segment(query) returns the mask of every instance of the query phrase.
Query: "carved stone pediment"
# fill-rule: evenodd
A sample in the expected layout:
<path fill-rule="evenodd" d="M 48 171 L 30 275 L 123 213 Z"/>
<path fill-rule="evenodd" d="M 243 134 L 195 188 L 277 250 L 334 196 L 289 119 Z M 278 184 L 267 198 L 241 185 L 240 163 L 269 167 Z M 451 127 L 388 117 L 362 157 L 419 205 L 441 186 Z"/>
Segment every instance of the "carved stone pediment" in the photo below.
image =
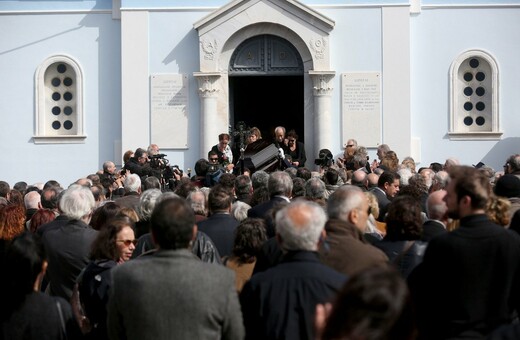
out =
<path fill-rule="evenodd" d="M 283 38 L 291 42 L 308 65 L 307 69 L 330 70 L 330 58 L 328 36 L 334 26 L 335 22 L 311 8 L 295 0 L 258 0 L 254 1 L 238 0 L 233 1 L 208 15 L 194 24 L 194 28 L 199 32 L 200 72 L 220 72 L 227 69 L 232 54 L 236 47 L 246 39 L 263 34 L 269 34 Z"/>

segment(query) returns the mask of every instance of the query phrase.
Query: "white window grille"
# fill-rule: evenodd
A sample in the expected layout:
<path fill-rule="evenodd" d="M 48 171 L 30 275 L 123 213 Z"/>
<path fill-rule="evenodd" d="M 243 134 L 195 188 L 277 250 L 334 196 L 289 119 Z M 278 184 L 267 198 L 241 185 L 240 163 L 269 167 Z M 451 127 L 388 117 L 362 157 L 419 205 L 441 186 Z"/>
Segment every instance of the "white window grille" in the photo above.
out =
<path fill-rule="evenodd" d="M 471 50 L 463 53 L 452 63 L 450 70 L 450 93 L 450 124 L 449 135 L 450 139 L 498 139 L 502 134 L 499 130 L 498 89 L 498 69 L 497 64 L 492 56 L 482 50 Z"/>
<path fill-rule="evenodd" d="M 33 138 L 35 143 L 81 143 L 85 141 L 82 89 L 83 80 L 81 68 L 72 58 L 62 55 L 57 55 L 49 58 L 40 65 L 35 76 L 36 93 L 35 122 L 36 130 Z"/>

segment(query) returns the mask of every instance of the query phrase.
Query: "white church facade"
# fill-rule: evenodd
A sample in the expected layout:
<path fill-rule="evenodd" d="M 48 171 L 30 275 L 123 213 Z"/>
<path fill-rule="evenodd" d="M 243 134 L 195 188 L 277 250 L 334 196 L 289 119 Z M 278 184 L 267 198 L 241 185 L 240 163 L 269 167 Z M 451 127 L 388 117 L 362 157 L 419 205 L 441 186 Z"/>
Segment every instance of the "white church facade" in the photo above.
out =
<path fill-rule="evenodd" d="M 189 169 L 216 144 L 220 133 L 227 132 L 239 122 L 260 128 L 265 139 L 269 137 L 277 125 L 295 129 L 306 148 L 309 168 L 313 168 L 319 149 L 327 148 L 338 154 L 349 137 L 368 148 L 372 160 L 379 144 L 388 144 L 401 159 L 411 155 L 421 167 L 455 156 L 464 164 L 484 163 L 500 171 L 508 155 L 520 153 L 520 56 L 520 1 L 368 0 L 354 2 L 334 0 L 198 0 L 92 0 L 88 1 L 0 1 L 0 116 L 3 163 L 0 179 L 13 184 L 21 180 L 31 183 L 55 179 L 66 185 L 101 168 L 103 161 L 110 160 L 121 166 L 123 152 L 156 143 L 172 164 Z"/>

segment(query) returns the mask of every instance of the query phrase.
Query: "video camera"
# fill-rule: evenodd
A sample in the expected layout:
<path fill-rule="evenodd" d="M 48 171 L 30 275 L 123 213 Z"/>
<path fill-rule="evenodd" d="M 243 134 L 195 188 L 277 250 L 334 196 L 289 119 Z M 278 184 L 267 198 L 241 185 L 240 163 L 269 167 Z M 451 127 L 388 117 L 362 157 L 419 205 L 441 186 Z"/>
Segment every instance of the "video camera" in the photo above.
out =
<path fill-rule="evenodd" d="M 183 176 L 183 170 L 177 165 L 169 166 L 169 160 L 165 158 L 167 154 L 157 154 L 149 156 L 150 161 L 149 163 L 150 167 L 154 170 L 154 176 L 158 177 L 161 181 L 163 185 L 163 189 L 167 186 L 172 190 L 174 189 L 177 181 L 175 175 Z"/>
<path fill-rule="evenodd" d="M 315 159 L 315 165 L 321 166 L 322 167 L 330 167 L 334 162 L 333 156 L 330 150 L 326 149 L 321 149 L 319 152 L 319 158 Z"/>
<path fill-rule="evenodd" d="M 223 169 L 223 166 L 220 164 L 209 164 L 208 167 L 207 173 L 210 174 L 212 174 L 220 170 L 221 169 Z"/>
<path fill-rule="evenodd" d="M 150 167 L 154 169 L 164 169 L 168 167 L 169 161 L 165 158 L 166 156 L 166 154 L 158 154 L 154 155 L 150 155 L 149 157 L 150 161 Z"/>

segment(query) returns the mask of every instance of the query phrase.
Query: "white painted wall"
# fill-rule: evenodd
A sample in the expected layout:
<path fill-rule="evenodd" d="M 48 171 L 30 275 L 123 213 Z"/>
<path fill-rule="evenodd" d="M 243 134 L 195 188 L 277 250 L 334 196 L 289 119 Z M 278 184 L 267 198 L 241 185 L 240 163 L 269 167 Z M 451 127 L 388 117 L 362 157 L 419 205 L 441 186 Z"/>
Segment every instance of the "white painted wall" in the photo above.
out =
<path fill-rule="evenodd" d="M 0 13 L 0 73 L 2 77 L 0 84 L 0 142 L 2 155 L 0 177 L 11 184 L 21 180 L 31 183 L 55 179 L 66 185 L 80 177 L 96 171 L 104 160 L 113 158 L 114 142 L 121 139 L 120 120 L 120 61 L 119 23 L 112 21 L 110 13 L 46 14 L 30 14 L 4 15 Z M 63 53 L 75 58 L 84 71 L 84 107 L 87 139 L 84 144 L 52 145 L 35 145 L 32 141 L 35 126 L 34 113 L 34 75 L 39 64 L 51 55 Z"/>
<path fill-rule="evenodd" d="M 509 155 L 520 152 L 520 115 L 518 114 L 520 105 L 520 84 L 518 80 L 520 73 L 520 44 L 518 44 L 518 32 L 520 32 L 520 7 L 494 9 L 484 8 L 437 8 L 425 9 L 411 20 L 412 52 L 412 68 L 411 72 L 412 84 L 411 96 L 412 116 L 412 136 L 420 139 L 422 158 L 420 166 L 436 161 L 441 162 L 449 157 L 455 157 L 465 164 L 476 164 L 481 161 L 497 170 L 502 172 L 502 166 Z M 500 129 L 503 133 L 501 141 L 450 141 L 447 136 L 449 121 L 449 67 L 458 55 L 467 50 L 475 48 L 486 50 L 497 60 L 499 69 L 499 109 Z"/>
<path fill-rule="evenodd" d="M 12 184 L 22 180 L 31 183 L 57 179 L 65 185 L 100 168 L 103 161 L 110 159 L 119 161 L 121 137 L 145 129 L 144 135 L 121 148 L 145 147 L 150 142 L 148 116 L 149 75 L 155 73 L 186 73 L 189 77 L 189 150 L 165 150 L 172 164 L 193 168 L 193 164 L 200 156 L 200 103 L 193 73 L 198 71 L 199 57 L 196 32 L 192 24 L 228 2 L 223 0 L 179 1 L 164 9 L 164 1 L 122 0 L 122 21 L 113 20 L 109 1 L 100 1 L 60 2 L 0 2 L 0 108 L 0 150 L 2 155 L 0 178 Z M 409 16 L 410 40 L 410 60 L 410 94 L 401 99 L 410 107 L 411 119 L 403 124 L 410 126 L 410 151 L 420 155 L 421 166 L 453 156 L 469 165 L 482 161 L 499 171 L 507 155 L 520 152 L 520 81 L 520 45 L 517 40 L 520 29 L 520 0 L 491 7 L 496 1 L 459 1 L 460 6 L 453 8 L 448 1 L 424 0 L 420 11 Z M 389 47 L 384 44 L 382 3 L 398 8 L 398 1 L 367 1 L 353 5 L 337 0 L 306 1 L 316 10 L 336 22 L 330 37 L 331 65 L 336 74 L 331 108 L 333 126 L 338 126 L 331 131 L 334 153 L 339 152 L 344 142 L 340 140 L 340 73 L 380 71 L 384 79 L 383 57 Z M 500 87 L 499 92 L 500 126 L 503 136 L 500 141 L 451 141 L 447 138 L 448 124 L 448 111 L 449 66 L 459 53 L 472 48 L 484 49 L 496 58 L 499 66 Z M 31 140 L 34 130 L 34 73 L 41 62 L 56 53 L 64 53 L 75 58 L 84 71 L 84 105 L 87 140 L 84 144 L 50 145 L 35 145 Z M 129 108 L 131 116 L 121 119 L 122 106 Z M 399 128 L 393 127 L 384 134 L 400 134 Z M 139 8 L 156 7 L 144 14 L 135 11 Z M 135 36 L 140 38 L 137 47 L 128 44 Z M 122 85 L 131 90 L 122 97 Z M 477 7 L 467 6 L 472 3 L 485 4 Z M 129 73 L 121 72 L 121 66 L 125 70 L 134 70 Z M 370 150 L 371 159 L 375 156 L 374 150 Z M 125 56 L 121 57 L 122 42 Z M 128 25 L 138 24 L 136 29 Z M 401 159 L 408 155 L 398 154 Z"/>

